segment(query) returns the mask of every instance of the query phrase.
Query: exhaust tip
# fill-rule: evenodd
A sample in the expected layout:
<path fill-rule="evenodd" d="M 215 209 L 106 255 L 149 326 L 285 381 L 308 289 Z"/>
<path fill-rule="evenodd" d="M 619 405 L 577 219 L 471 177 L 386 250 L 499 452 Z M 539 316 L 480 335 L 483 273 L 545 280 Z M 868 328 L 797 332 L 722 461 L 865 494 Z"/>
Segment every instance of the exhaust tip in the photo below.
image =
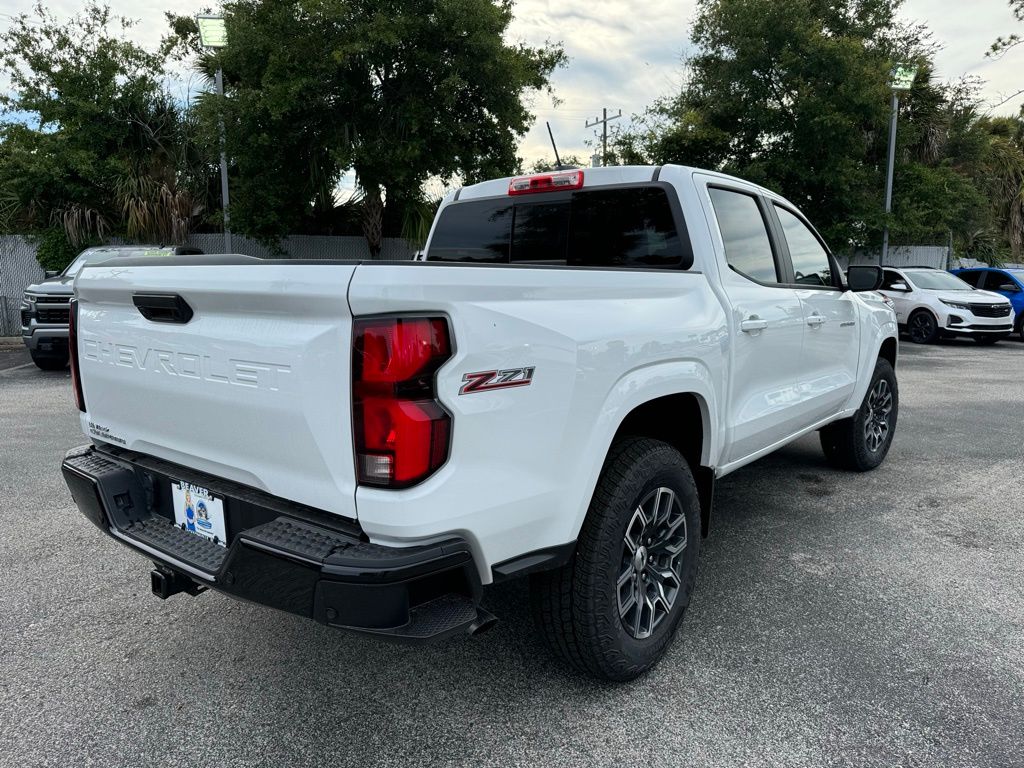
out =
<path fill-rule="evenodd" d="M 470 636 L 476 636 L 484 633 L 493 628 L 496 624 L 498 620 L 494 615 L 482 608 L 477 608 L 477 617 L 469 626 L 467 631 Z"/>

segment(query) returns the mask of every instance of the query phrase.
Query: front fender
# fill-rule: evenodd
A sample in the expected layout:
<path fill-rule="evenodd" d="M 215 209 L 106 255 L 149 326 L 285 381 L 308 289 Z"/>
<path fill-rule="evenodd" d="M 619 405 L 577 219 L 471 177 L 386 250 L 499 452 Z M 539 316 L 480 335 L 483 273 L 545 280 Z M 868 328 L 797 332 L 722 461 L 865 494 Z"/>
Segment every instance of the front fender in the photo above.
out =
<path fill-rule="evenodd" d="M 893 339 L 898 346 L 898 327 L 894 313 L 887 308 L 865 305 L 863 309 L 864 314 L 862 340 L 859 356 L 858 367 L 859 374 L 857 383 L 840 417 L 849 416 L 859 408 L 867 392 L 878 357 L 883 344 L 887 339 Z"/>

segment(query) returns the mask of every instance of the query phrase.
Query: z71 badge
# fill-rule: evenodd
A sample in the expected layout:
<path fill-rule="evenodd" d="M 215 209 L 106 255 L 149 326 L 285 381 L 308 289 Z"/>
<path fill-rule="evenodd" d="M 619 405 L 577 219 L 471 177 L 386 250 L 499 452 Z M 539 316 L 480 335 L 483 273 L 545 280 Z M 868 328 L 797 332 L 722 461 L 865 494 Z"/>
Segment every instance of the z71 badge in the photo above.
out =
<path fill-rule="evenodd" d="M 499 370 L 484 371 L 464 374 L 463 379 L 463 384 L 459 391 L 460 395 L 506 388 L 528 386 L 532 383 L 535 367 L 522 367 Z"/>

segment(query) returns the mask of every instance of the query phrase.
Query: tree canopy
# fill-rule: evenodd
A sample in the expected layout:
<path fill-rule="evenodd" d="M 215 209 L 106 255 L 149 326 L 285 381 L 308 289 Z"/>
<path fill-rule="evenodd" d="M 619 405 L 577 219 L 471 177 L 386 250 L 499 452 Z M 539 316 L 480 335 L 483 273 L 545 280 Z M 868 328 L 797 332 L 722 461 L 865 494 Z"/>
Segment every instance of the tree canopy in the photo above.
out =
<path fill-rule="evenodd" d="M 1013 228 L 1014 215 L 1019 218 L 1022 145 L 1010 125 L 1021 121 L 982 118 L 972 83 L 944 84 L 934 81 L 931 58 L 934 51 L 924 28 L 897 22 L 897 0 L 701 0 L 693 33 L 697 52 L 686 61 L 686 79 L 680 92 L 656 102 L 632 129 L 618 133 L 615 150 L 625 162 L 677 162 L 726 171 L 775 189 L 801 206 L 837 250 L 878 245 L 884 224 L 883 194 L 890 109 L 889 75 L 895 63 L 913 63 L 919 67 L 912 91 L 901 99 L 893 215 L 888 220 L 894 243 L 945 242 L 951 233 L 963 247 L 993 259 L 999 249 L 1020 253 L 1020 231 Z"/>
<path fill-rule="evenodd" d="M 33 9 L 35 20 L 21 14 L 0 37 L 0 72 L 11 82 L 11 93 L 0 96 L 0 227 L 38 232 L 54 228 L 65 233 L 65 250 L 117 233 L 135 238 L 168 241 L 182 238 L 202 204 L 196 156 L 190 154 L 187 119 L 162 87 L 163 59 L 143 49 L 130 40 L 131 21 L 112 15 L 108 8 L 90 3 L 76 16 L 62 24 L 40 4 Z"/>
<path fill-rule="evenodd" d="M 559 45 L 536 47 L 507 43 L 504 36 L 512 19 L 512 0 L 237 0 L 224 4 L 229 46 L 213 54 L 199 56 L 198 67 L 208 76 L 222 66 L 228 95 L 222 101 L 206 95 L 198 105 L 202 121 L 211 126 L 223 116 L 233 168 L 232 220 L 242 229 L 268 238 L 288 234 L 305 220 L 330 218 L 334 187 L 342 172 L 354 169 L 363 197 L 363 226 L 372 250 L 379 250 L 385 200 L 399 208 L 415 206 L 427 178 L 459 176 L 468 180 L 510 173 L 517 167 L 516 144 L 534 119 L 523 100 L 526 93 L 549 88 L 549 76 L 566 59 Z M 190 19 L 171 18 L 180 44 L 194 50 L 195 25 Z"/>

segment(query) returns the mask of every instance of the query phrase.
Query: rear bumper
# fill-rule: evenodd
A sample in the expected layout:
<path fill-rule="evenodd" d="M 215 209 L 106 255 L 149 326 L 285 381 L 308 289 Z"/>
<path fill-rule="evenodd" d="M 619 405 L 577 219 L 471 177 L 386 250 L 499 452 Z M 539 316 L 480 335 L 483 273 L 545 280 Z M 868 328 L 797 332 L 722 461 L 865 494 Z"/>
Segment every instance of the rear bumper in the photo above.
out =
<path fill-rule="evenodd" d="M 430 642 L 463 632 L 474 632 L 494 619 L 479 607 L 481 588 L 468 543 L 458 538 L 406 548 L 386 547 L 368 543 L 355 523 L 216 478 L 199 475 L 181 467 L 127 451 L 108 451 L 89 446 L 69 451 L 62 464 L 64 478 L 80 511 L 105 533 L 152 559 L 158 568 L 153 575 L 155 592 L 162 584 L 163 596 L 180 591 L 196 592 L 206 588 L 310 618 L 327 625 L 405 642 Z M 204 486 L 224 500 L 230 545 L 225 548 L 174 526 L 167 495 L 171 477 Z M 170 593 L 167 584 L 177 585 Z"/>

